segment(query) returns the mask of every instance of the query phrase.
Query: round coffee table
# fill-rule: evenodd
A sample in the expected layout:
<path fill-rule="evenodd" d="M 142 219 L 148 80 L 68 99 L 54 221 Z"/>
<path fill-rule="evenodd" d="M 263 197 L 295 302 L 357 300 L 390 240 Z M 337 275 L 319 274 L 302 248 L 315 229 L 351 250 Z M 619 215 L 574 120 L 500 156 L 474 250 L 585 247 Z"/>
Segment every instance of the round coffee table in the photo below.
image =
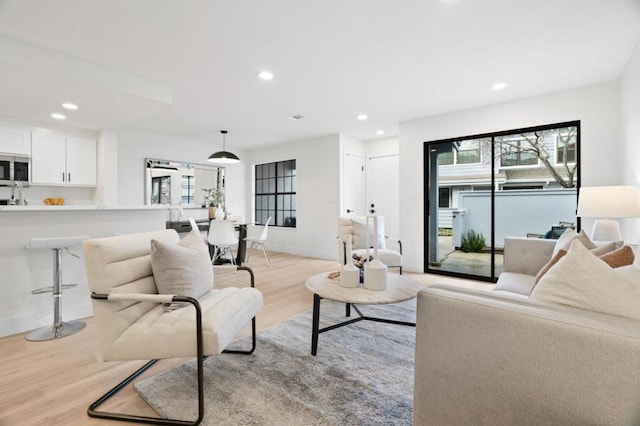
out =
<path fill-rule="evenodd" d="M 311 354 L 315 356 L 317 352 L 318 335 L 323 332 L 332 330 L 358 321 L 367 320 L 415 327 L 415 323 L 366 316 L 361 313 L 355 304 L 368 305 L 389 304 L 401 302 L 415 298 L 419 290 L 424 288 L 410 279 L 398 274 L 388 274 L 388 289 L 380 291 L 368 290 L 363 287 L 351 288 L 340 287 L 339 278 L 329 279 L 326 272 L 312 276 L 304 284 L 314 295 Z M 352 305 L 359 317 L 319 329 L 320 303 L 321 299 L 325 299 L 346 303 L 346 317 L 350 317 Z"/>

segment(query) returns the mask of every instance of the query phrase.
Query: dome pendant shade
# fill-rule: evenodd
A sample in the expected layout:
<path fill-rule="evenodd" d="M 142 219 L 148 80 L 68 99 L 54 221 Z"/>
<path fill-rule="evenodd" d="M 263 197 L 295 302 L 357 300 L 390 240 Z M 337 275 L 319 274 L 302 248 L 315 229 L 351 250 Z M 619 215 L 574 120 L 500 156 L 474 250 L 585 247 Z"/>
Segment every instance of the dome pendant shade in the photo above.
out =
<path fill-rule="evenodd" d="M 223 136 L 223 150 L 216 152 L 212 154 L 208 157 L 208 161 L 212 163 L 219 164 L 230 164 L 239 163 L 240 159 L 234 154 L 230 152 L 226 151 L 226 144 L 225 137 L 228 132 L 225 129 L 220 131 Z"/>

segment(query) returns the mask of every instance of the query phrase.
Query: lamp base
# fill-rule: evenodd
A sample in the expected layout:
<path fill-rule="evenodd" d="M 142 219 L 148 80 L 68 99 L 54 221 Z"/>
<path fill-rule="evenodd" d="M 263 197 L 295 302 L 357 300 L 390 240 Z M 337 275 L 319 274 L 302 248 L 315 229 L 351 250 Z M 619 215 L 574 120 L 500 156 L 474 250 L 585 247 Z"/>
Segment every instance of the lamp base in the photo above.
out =
<path fill-rule="evenodd" d="M 602 219 L 604 220 L 596 220 L 593 227 L 592 234 L 592 241 L 621 241 L 622 238 L 618 221 L 612 220 Z"/>

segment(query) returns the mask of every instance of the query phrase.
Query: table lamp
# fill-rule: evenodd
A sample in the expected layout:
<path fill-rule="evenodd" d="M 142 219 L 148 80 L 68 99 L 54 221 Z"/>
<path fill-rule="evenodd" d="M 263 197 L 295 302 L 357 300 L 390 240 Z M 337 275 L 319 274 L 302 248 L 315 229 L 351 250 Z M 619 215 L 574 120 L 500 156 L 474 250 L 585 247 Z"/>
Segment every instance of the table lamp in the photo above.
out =
<path fill-rule="evenodd" d="M 620 241 L 622 238 L 618 221 L 610 219 L 640 217 L 640 208 L 638 202 L 638 196 L 635 186 L 600 186 L 598 187 L 581 187 L 579 193 L 577 216 L 591 218 L 602 218 L 594 222 L 591 239 L 595 241 Z"/>

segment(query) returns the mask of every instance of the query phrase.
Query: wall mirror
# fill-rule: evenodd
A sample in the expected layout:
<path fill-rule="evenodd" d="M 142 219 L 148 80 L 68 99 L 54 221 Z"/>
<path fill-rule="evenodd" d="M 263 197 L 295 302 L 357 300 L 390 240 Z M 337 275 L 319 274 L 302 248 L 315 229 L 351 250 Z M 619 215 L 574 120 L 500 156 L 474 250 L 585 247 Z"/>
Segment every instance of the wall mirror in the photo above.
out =
<path fill-rule="evenodd" d="M 169 204 L 198 207 L 203 206 L 205 194 L 202 189 L 217 188 L 225 192 L 225 168 L 217 166 L 147 158 L 145 162 L 145 201 L 146 205 L 163 204 Z"/>

